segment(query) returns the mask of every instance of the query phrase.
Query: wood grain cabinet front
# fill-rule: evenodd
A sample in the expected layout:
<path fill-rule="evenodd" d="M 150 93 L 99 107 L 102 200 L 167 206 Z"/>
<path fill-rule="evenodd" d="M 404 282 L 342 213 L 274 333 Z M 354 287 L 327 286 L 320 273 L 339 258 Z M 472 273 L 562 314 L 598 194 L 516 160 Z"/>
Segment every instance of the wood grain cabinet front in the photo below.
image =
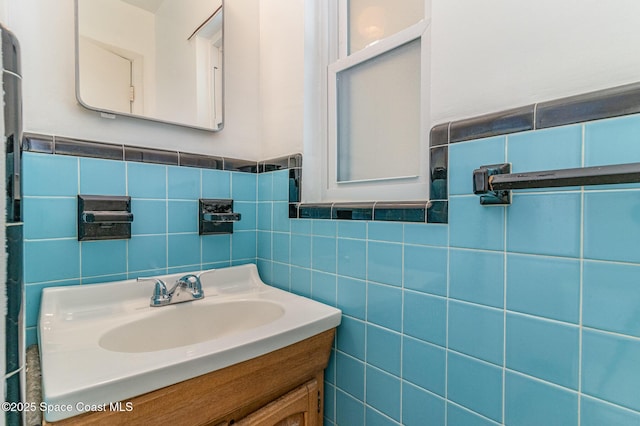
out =
<path fill-rule="evenodd" d="M 150 425 L 237 426 L 323 426 L 324 370 L 327 366 L 336 329 L 331 329 L 294 344 L 255 358 L 182 382 L 123 401 L 121 406 L 132 406 L 132 411 L 111 411 L 89 412 L 54 423 L 42 423 L 46 425 L 106 425 L 113 426 Z"/>
<path fill-rule="evenodd" d="M 321 426 L 322 419 L 321 410 L 321 404 L 322 400 L 317 381 L 318 380 L 314 379 L 288 393 L 235 423 L 238 426 Z"/>

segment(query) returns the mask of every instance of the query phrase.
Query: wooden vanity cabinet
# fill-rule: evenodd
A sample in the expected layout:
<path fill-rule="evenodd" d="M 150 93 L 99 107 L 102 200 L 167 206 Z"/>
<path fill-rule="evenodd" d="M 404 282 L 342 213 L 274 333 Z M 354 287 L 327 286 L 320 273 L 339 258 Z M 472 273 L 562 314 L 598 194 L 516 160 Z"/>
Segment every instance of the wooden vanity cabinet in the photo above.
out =
<path fill-rule="evenodd" d="M 132 411 L 106 411 L 86 413 L 54 423 L 43 423 L 50 425 L 143 425 L 147 424 L 162 425 L 255 426 L 321 426 L 323 422 L 324 385 L 324 370 L 327 366 L 336 329 L 332 329 L 297 343 L 247 361 L 123 401 L 122 406 L 132 402 Z"/>
<path fill-rule="evenodd" d="M 322 426 L 322 420 L 321 411 L 322 407 L 319 388 L 317 380 L 313 379 L 305 384 L 293 390 L 267 405 L 235 423 L 238 426 L 257 426 L 262 425 L 285 426 Z M 224 426 L 228 426 L 227 422 Z"/>

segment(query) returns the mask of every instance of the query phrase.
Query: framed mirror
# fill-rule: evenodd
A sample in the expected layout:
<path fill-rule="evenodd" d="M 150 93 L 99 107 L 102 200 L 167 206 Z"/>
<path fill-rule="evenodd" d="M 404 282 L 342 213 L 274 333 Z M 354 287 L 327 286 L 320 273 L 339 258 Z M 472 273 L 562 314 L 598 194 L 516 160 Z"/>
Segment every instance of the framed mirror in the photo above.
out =
<path fill-rule="evenodd" d="M 86 108 L 107 114 L 129 116 L 212 131 L 220 131 L 223 126 L 224 101 L 223 18 L 223 0 L 76 0 L 76 95 L 78 102 Z"/>

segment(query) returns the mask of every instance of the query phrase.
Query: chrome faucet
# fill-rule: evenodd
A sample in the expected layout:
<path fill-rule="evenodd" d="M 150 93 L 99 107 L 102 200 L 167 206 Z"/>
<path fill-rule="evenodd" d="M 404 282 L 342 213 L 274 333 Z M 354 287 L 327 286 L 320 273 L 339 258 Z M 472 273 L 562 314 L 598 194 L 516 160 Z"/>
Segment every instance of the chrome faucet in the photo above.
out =
<path fill-rule="evenodd" d="M 169 291 L 164 282 L 157 278 L 138 278 L 137 281 L 146 281 L 151 280 L 155 281 L 155 285 L 153 294 L 150 300 L 150 307 L 159 307 L 184 302 L 203 299 L 204 295 L 199 277 L 192 274 L 184 276 L 177 280 Z"/>

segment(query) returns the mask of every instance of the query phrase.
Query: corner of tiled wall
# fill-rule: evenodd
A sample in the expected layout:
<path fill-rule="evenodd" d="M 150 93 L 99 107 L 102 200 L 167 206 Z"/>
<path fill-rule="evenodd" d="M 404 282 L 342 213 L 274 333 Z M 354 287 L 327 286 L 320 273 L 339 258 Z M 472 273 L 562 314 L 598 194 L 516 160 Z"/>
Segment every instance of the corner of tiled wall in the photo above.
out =
<path fill-rule="evenodd" d="M 406 395 L 405 419 L 421 419 L 423 405 L 444 407 L 444 403 L 425 389 L 401 380 L 400 367 L 402 362 L 410 363 L 427 352 L 434 364 L 428 370 L 440 375 L 442 380 L 434 379 L 433 386 L 444 396 L 444 349 L 428 341 L 432 339 L 444 346 L 445 320 L 427 327 L 420 325 L 428 318 L 436 319 L 439 315 L 422 312 L 425 303 L 444 314 L 446 303 L 448 226 L 444 224 L 410 223 L 354 220 L 288 219 L 285 189 L 289 186 L 286 170 L 260 174 L 258 178 L 258 265 L 261 276 L 267 283 L 292 292 L 343 309 L 343 318 L 325 377 L 325 424 L 362 425 L 367 417 L 369 424 L 392 419 L 400 420 L 401 388 Z M 410 374 L 424 377 L 420 364 L 414 363 Z M 411 324 L 405 331 L 402 324 Z M 409 348 L 402 353 L 402 346 Z"/>
<path fill-rule="evenodd" d="M 40 289 L 52 285 L 84 284 L 154 274 L 255 262 L 265 283 L 338 307 L 344 312 L 325 377 L 325 425 L 389 424 L 425 424 L 425 419 L 436 425 L 499 424 L 625 425 L 640 424 L 640 325 L 638 312 L 640 259 L 636 245 L 640 238 L 640 184 L 515 191 L 511 206 L 481 206 L 471 187 L 471 172 L 481 165 L 510 162 L 515 173 L 640 161 L 640 114 L 451 143 L 448 147 L 449 224 L 290 218 L 290 169 L 249 173 L 92 159 L 25 152 L 25 233 L 27 321 L 33 342 Z M 76 194 L 82 192 L 130 194 L 135 217 L 131 240 L 78 243 L 76 236 Z M 232 235 L 198 237 L 195 209 L 198 198 L 231 197 L 242 218 Z"/>
<path fill-rule="evenodd" d="M 455 143 L 450 145 L 450 168 L 451 178 L 450 219 L 448 337 L 448 399 L 498 423 L 517 424 L 534 420 L 541 424 L 632 424 L 640 421 L 640 399 L 630 387 L 630 377 L 640 378 L 640 369 L 631 366 L 631 358 L 640 355 L 640 332 L 633 325 L 638 317 L 636 306 L 627 300 L 638 300 L 640 287 L 630 287 L 632 276 L 640 271 L 634 242 L 640 235 L 640 222 L 633 219 L 635 211 L 640 208 L 640 185 L 632 184 L 514 191 L 512 205 L 507 207 L 482 207 L 471 190 L 471 171 L 481 165 L 510 162 L 514 172 L 534 171 L 640 162 L 640 149 L 636 141 L 640 130 L 640 116 L 635 115 Z M 470 379 L 457 385 L 452 380 L 459 369 L 454 359 L 466 361 L 460 372 L 473 373 L 485 379 L 476 383 L 476 391 L 484 395 L 483 401 L 462 389 L 474 385 Z"/>
<path fill-rule="evenodd" d="M 511 162 L 514 172 L 549 170 L 640 161 L 640 114 L 452 143 L 449 147 L 449 225 L 345 220 L 286 219 L 285 197 L 273 195 L 286 187 L 284 171 L 258 175 L 258 266 L 263 279 L 274 286 L 339 307 L 344 313 L 325 378 L 325 425 L 385 424 L 488 425 L 502 424 L 623 425 L 640 424 L 640 326 L 638 310 L 640 265 L 637 243 L 640 239 L 640 184 L 515 191 L 511 207 L 481 206 L 471 187 L 472 171 L 482 165 Z"/>

